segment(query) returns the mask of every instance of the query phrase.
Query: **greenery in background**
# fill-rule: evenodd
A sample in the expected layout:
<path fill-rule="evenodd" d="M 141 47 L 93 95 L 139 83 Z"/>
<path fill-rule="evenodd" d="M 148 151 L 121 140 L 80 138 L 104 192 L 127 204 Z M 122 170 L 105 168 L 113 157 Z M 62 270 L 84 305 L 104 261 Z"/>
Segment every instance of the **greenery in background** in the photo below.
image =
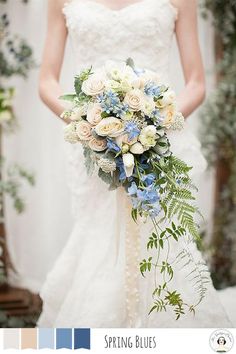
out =
<path fill-rule="evenodd" d="M 9 20 L 6 14 L 3 14 L 0 18 L 0 77 L 1 81 L 0 90 L 0 133 L 5 133 L 14 132 L 17 126 L 17 122 L 13 107 L 13 100 L 15 92 L 14 88 L 3 84 L 4 81 L 14 76 L 18 76 L 26 78 L 30 69 L 34 67 L 34 62 L 32 58 L 32 49 L 27 44 L 25 40 L 15 35 L 11 35 L 9 31 Z M 31 184 L 35 183 L 33 177 L 26 171 L 20 167 L 15 165 L 16 166 L 4 166 L 7 169 L 6 178 L 0 180 L 0 222 L 2 222 L 3 212 L 2 208 L 4 195 L 8 194 L 12 197 L 15 207 L 18 212 L 22 212 L 24 208 L 24 201 L 19 197 L 20 181 L 21 177 L 26 180 Z M 0 166 L 2 171 L 5 160 L 0 149 Z M 0 145 L 1 143 L 1 135 L 0 137 Z"/>
<path fill-rule="evenodd" d="M 4 212 L 3 204 L 5 195 L 9 195 L 12 199 L 14 207 L 19 213 L 23 212 L 25 205 L 20 193 L 21 186 L 23 181 L 27 181 L 30 185 L 34 185 L 34 177 L 28 172 L 17 164 L 9 165 L 6 161 L 2 154 L 1 146 L 2 142 L 2 134 L 15 132 L 17 127 L 17 120 L 13 108 L 13 101 L 15 93 L 14 87 L 8 87 L 7 82 L 8 79 L 16 76 L 26 78 L 28 73 L 35 65 L 32 56 L 32 50 L 25 40 L 16 35 L 12 35 L 9 30 L 9 20 L 7 14 L 0 15 L 0 105 L 0 225 L 4 225 Z M 31 327 L 35 320 L 31 317 L 24 318 L 13 317 L 9 318 L 3 311 L 0 311 L 0 327 Z M 6 278 L 5 265 L 1 259 L 0 264 L 0 285 L 6 283 Z M 2 255 L 5 243 L 4 230 L 2 226 L 3 235 L 0 235 L 0 257 Z M 8 0 L 0 0 L 1 3 L 6 3 Z M 20 0 L 26 4 L 27 0 Z M 5 172 L 3 177 L 3 167 Z"/>
<path fill-rule="evenodd" d="M 221 42 L 222 50 L 222 59 L 218 66 L 219 72 L 218 74 L 219 80 L 217 87 L 208 100 L 202 112 L 202 143 L 210 166 L 217 166 L 225 176 L 223 179 L 223 185 L 219 192 L 219 198 L 216 204 L 211 248 L 212 252 L 211 259 L 211 267 L 214 283 L 217 288 L 222 288 L 236 284 L 236 0 L 203 0 L 204 15 L 210 11 L 212 15 L 217 37 L 217 43 Z"/>

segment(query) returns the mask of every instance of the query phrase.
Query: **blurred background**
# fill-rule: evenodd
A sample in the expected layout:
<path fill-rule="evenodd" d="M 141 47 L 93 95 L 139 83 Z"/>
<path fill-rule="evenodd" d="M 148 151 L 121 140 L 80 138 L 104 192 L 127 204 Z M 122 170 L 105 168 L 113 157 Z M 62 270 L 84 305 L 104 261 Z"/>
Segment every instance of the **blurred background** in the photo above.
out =
<path fill-rule="evenodd" d="M 45 37 L 47 14 L 47 0 L 0 0 L 0 185 L 0 327 L 33 327 L 41 310 L 41 302 L 38 294 L 47 274 L 50 270 L 66 242 L 72 228 L 72 218 L 70 208 L 70 194 L 67 185 L 67 169 L 66 146 L 64 142 L 62 129 L 63 123 L 52 114 L 41 102 L 38 95 L 38 75 Z M 214 285 L 219 291 L 220 298 L 234 325 L 236 326 L 236 308 L 234 300 L 236 296 L 236 61 L 236 0 L 199 0 L 199 35 L 207 81 L 207 98 L 205 104 L 188 119 L 192 130 L 200 139 L 209 167 L 199 182 L 199 204 L 205 219 L 202 225 L 203 243 L 201 247 L 210 268 Z M 179 92 L 184 84 L 175 41 L 172 50 L 170 66 L 173 87 Z M 68 43 L 61 80 L 63 91 L 71 91 L 73 83 L 73 61 L 70 55 L 70 43 Z"/>

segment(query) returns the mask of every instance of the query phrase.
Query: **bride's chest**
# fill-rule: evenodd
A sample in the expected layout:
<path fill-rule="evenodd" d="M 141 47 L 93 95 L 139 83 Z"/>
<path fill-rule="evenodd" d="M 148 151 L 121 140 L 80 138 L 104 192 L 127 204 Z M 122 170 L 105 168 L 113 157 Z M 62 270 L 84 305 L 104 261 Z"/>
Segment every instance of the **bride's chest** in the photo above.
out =
<path fill-rule="evenodd" d="M 81 36 L 89 41 L 89 39 L 103 38 L 103 40 L 116 41 L 128 39 L 131 39 L 135 41 L 141 38 L 148 39 L 151 45 L 151 41 L 158 41 L 163 42 L 163 38 L 168 41 L 174 30 L 175 15 L 170 7 L 166 6 L 153 6 L 157 2 L 152 0 L 147 2 L 144 1 L 139 3 L 135 6 L 130 5 L 120 10 L 112 10 L 101 4 L 88 0 L 86 1 L 74 0 L 64 8 L 64 13 L 66 17 L 66 21 L 69 32 L 74 35 Z"/>

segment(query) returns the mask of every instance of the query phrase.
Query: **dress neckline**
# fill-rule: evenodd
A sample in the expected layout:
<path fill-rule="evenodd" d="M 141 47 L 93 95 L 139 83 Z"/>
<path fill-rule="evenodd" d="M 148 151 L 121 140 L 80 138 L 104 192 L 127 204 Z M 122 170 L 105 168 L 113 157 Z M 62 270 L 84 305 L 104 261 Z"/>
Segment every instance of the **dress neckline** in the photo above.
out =
<path fill-rule="evenodd" d="M 83 5 L 88 4 L 96 6 L 101 8 L 111 13 L 115 14 L 119 14 L 127 11 L 132 10 L 132 8 L 145 5 L 149 2 L 157 2 L 161 0 L 137 0 L 134 2 L 130 4 L 117 9 L 114 9 L 96 0 L 70 0 L 69 2 L 65 3 L 64 7 L 66 7 L 66 6 L 76 2 L 81 4 Z M 179 13 L 178 12 L 178 8 L 171 3 L 171 0 L 166 0 L 167 5 L 168 4 L 175 14 Z"/>

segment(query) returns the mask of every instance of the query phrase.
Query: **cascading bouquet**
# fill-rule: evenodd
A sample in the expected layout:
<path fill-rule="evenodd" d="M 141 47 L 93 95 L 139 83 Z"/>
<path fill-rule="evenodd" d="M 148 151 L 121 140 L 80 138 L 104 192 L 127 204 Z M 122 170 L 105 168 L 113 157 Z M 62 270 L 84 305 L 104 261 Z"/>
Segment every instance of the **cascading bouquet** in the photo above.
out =
<path fill-rule="evenodd" d="M 199 297 L 195 305 L 188 305 L 177 291 L 169 291 L 169 285 L 174 275 L 172 264 L 168 258 L 168 250 L 165 261 L 160 261 L 160 253 L 168 248 L 171 238 L 177 242 L 181 238 L 188 240 L 199 239 L 198 227 L 195 221 L 195 215 L 199 209 L 192 203 L 195 198 L 192 192 L 195 188 L 188 173 L 192 168 L 172 154 L 167 130 L 181 130 L 184 126 L 184 117 L 176 108 L 176 97 L 174 92 L 168 87 L 162 84 L 156 73 L 146 70 L 135 68 L 133 61 L 129 58 L 126 63 L 107 61 L 103 67 L 95 70 L 90 68 L 81 72 L 75 79 L 75 94 L 62 96 L 61 99 L 72 102 L 71 107 L 63 113 L 62 118 L 69 118 L 72 122 L 65 127 L 65 140 L 73 144 L 79 142 L 83 144 L 85 161 L 89 174 L 95 169 L 102 180 L 109 184 L 110 190 L 123 185 L 132 202 L 132 217 L 136 222 L 139 217 L 150 219 L 153 224 L 153 231 L 147 242 L 147 249 L 156 251 L 156 259 L 150 257 L 140 262 L 140 270 L 143 276 L 148 272 L 154 271 L 162 280 L 155 281 L 155 288 L 153 292 L 153 306 L 149 312 L 166 310 L 170 305 L 174 309 L 177 319 L 185 312 L 186 306 L 192 313 L 204 297 L 208 280 L 206 269 L 202 263 L 194 260 L 190 251 L 184 248 L 177 258 L 183 260 L 187 259 L 186 264 L 193 264 L 191 275 Z"/>

